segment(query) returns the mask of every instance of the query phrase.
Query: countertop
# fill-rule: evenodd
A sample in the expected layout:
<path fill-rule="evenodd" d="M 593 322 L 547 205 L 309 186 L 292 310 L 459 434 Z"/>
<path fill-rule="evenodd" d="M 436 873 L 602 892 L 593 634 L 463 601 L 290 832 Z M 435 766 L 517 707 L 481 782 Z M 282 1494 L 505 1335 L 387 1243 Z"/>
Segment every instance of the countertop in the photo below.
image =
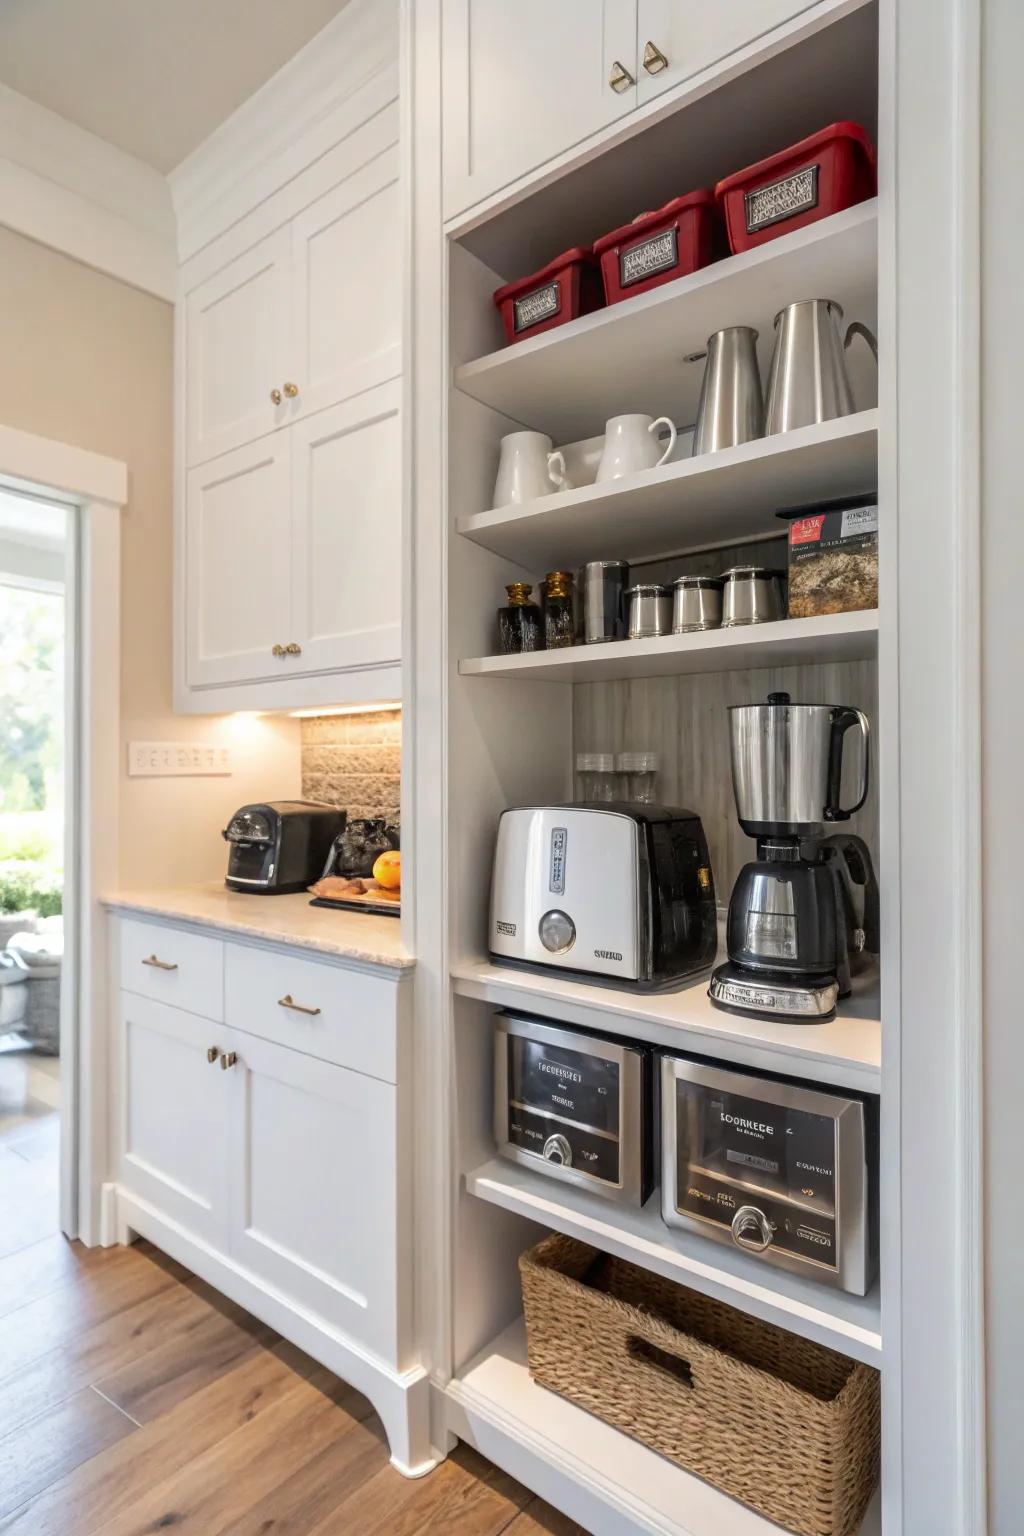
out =
<path fill-rule="evenodd" d="M 175 921 L 185 921 L 225 932 L 301 948 L 362 963 L 407 971 L 416 963 L 401 942 L 401 924 L 397 918 L 366 912 L 333 910 L 311 906 L 308 894 L 258 896 L 229 891 L 220 881 L 179 887 L 120 891 L 103 897 L 107 908 L 136 912 Z"/>

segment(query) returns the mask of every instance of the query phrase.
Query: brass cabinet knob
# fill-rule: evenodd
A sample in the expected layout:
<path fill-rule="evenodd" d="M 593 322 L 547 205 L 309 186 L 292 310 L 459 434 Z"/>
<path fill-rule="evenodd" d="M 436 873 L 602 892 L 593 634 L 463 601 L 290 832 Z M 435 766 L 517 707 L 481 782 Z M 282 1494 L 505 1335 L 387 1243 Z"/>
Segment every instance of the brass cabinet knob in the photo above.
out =
<path fill-rule="evenodd" d="M 609 84 L 614 91 L 620 94 L 635 83 L 634 77 L 619 60 L 614 60 L 609 75 Z"/>
<path fill-rule="evenodd" d="M 276 658 L 281 658 L 287 654 L 286 647 L 278 643 L 273 645 L 272 650 L 272 655 Z"/>
<path fill-rule="evenodd" d="M 668 67 L 668 60 L 666 56 L 652 41 L 648 40 L 645 45 L 642 60 L 644 70 L 653 75 L 659 73 Z"/>
<path fill-rule="evenodd" d="M 221 1054 L 219 1048 L 215 1046 L 212 1046 L 207 1049 L 206 1058 L 209 1064 L 215 1064 Z"/>
<path fill-rule="evenodd" d="M 289 399 L 295 399 L 299 393 L 299 389 L 298 385 L 292 382 L 286 382 L 284 385 L 284 396 Z"/>
<path fill-rule="evenodd" d="M 270 390 L 270 397 L 272 402 L 276 407 L 282 403 L 282 391 L 276 387 Z"/>
<path fill-rule="evenodd" d="M 233 1067 L 237 1064 L 238 1058 L 236 1051 L 230 1051 L 220 1055 L 220 1065 L 222 1070 L 226 1070 Z"/>
<path fill-rule="evenodd" d="M 302 647 L 298 643 L 292 642 L 284 646 L 284 654 L 288 656 L 298 656 L 302 654 Z"/>

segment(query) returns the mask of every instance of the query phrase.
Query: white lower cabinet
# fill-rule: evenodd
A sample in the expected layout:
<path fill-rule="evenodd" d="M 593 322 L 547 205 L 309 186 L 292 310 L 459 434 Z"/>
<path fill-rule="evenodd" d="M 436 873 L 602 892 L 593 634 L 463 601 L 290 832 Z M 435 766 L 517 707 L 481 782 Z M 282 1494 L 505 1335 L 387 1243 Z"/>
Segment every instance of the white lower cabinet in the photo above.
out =
<path fill-rule="evenodd" d="M 393 1086 L 256 1037 L 235 1032 L 230 1046 L 238 1057 L 230 1072 L 229 1149 L 230 1257 L 308 1310 L 386 1359 L 396 1358 L 396 1093 Z"/>
<path fill-rule="evenodd" d="M 225 1027 L 177 1008 L 126 991 L 121 994 L 124 1099 L 121 1179 L 125 1187 L 211 1246 L 222 1248 L 228 1240 L 228 1085 L 213 1052 L 225 1049 Z"/>

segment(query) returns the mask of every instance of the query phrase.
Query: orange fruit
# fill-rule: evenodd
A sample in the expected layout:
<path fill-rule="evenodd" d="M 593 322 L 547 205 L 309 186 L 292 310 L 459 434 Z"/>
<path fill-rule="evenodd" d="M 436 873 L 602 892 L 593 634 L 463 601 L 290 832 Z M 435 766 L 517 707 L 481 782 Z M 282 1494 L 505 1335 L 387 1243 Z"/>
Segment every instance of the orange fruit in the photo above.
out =
<path fill-rule="evenodd" d="M 399 851 L 391 850 L 380 854 L 373 866 L 373 878 L 387 890 L 396 890 L 400 888 L 401 880 L 401 856 Z"/>

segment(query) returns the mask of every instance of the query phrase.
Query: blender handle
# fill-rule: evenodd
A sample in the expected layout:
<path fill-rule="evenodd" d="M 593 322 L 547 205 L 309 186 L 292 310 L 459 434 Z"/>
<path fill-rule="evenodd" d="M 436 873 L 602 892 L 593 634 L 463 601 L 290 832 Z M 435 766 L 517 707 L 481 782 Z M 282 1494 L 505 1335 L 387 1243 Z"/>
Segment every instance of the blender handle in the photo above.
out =
<path fill-rule="evenodd" d="M 827 800 L 824 812 L 824 819 L 829 822 L 846 821 L 865 804 L 869 786 L 870 737 L 868 718 L 859 710 L 841 705 L 832 711 L 827 780 Z M 860 797 L 854 805 L 844 809 L 840 803 L 843 751 L 845 732 L 855 725 L 859 725 L 863 743 L 863 765 Z"/>

